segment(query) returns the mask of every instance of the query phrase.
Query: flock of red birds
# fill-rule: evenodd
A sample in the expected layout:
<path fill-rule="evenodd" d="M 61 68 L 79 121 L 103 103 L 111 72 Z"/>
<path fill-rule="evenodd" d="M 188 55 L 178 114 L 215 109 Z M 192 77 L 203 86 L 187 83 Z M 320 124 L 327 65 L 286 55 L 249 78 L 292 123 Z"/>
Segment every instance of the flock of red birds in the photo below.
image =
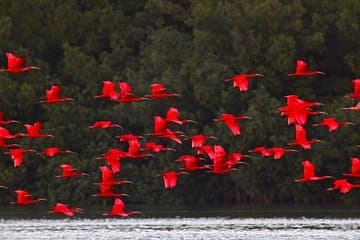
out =
<path fill-rule="evenodd" d="M 202 134 L 187 136 L 182 131 L 175 131 L 170 128 L 172 124 L 182 125 L 197 122 L 187 119 L 181 119 L 179 110 L 172 106 L 164 116 L 154 116 L 154 131 L 145 135 L 156 138 L 164 138 L 180 144 L 184 141 L 191 141 L 191 146 L 197 154 L 181 155 L 176 161 L 184 165 L 177 171 L 170 170 L 157 175 L 163 178 L 164 188 L 173 188 L 177 185 L 178 175 L 186 175 L 194 171 L 203 171 L 213 174 L 227 174 L 238 169 L 238 165 L 244 163 L 243 159 L 252 156 L 238 152 L 228 153 L 220 144 L 210 145 L 205 142 L 211 139 L 217 140 L 215 136 L 209 136 Z M 149 157 L 163 151 L 177 151 L 173 148 L 168 148 L 154 141 L 147 141 L 144 136 L 137 136 L 129 133 L 117 136 L 119 142 L 128 142 L 128 149 L 111 148 L 97 159 L 104 160 L 107 164 L 100 167 L 102 177 L 100 182 L 96 183 L 99 187 L 99 193 L 94 194 L 93 197 L 114 198 L 114 203 L 111 211 L 102 215 L 125 217 L 141 213 L 137 211 L 124 211 L 125 205 L 121 198 L 127 194 L 114 192 L 114 186 L 133 183 L 126 180 L 118 180 L 116 175 L 121 169 L 121 160 L 125 158 L 135 159 Z M 49 147 L 40 152 L 32 149 L 24 148 L 17 144 L 8 144 L 7 140 L 23 137 L 35 139 L 53 137 L 52 135 L 41 133 L 43 123 L 25 124 L 26 133 L 11 133 L 5 126 L 12 123 L 21 124 L 18 120 L 5 120 L 2 111 L 0 117 L 0 148 L 8 148 L 6 153 L 10 156 L 16 168 L 21 166 L 27 153 L 31 152 L 43 155 L 48 158 L 52 158 L 60 154 L 72 154 L 70 150 L 59 149 L 58 147 Z M 305 128 L 308 118 L 313 115 L 324 114 L 324 112 L 313 111 L 312 107 L 323 105 L 321 103 L 304 100 L 295 95 L 286 96 L 286 105 L 277 109 L 281 116 L 286 116 L 289 125 L 295 125 L 295 140 L 289 143 L 289 146 L 297 146 L 304 149 L 311 149 L 313 143 L 323 142 L 318 139 L 308 139 L 307 132 Z M 136 96 L 127 82 L 119 82 L 120 91 L 118 92 L 115 85 L 112 81 L 106 80 L 102 83 L 102 93 L 94 98 L 110 100 L 114 102 L 129 103 L 141 101 L 148 101 L 154 99 L 163 99 L 180 96 L 180 94 L 167 92 L 166 88 L 161 84 L 155 83 L 151 85 L 151 94 L 142 97 Z M 335 179 L 332 186 L 326 190 L 338 190 L 342 193 L 347 193 L 353 188 L 360 188 L 360 184 L 351 184 L 346 177 L 353 178 L 360 178 L 360 159 L 356 157 L 350 157 L 351 163 L 350 172 L 343 174 L 344 178 Z M 271 157 L 276 160 L 280 159 L 286 154 L 300 151 L 298 150 L 276 146 L 270 147 L 260 146 L 248 151 L 255 154 L 259 154 L 263 157 Z M 24 58 L 16 56 L 11 53 L 7 53 L 8 69 L 0 69 L 0 72 L 18 73 L 40 69 L 32 66 L 24 66 L 25 62 Z M 303 177 L 294 181 L 301 183 L 317 181 L 335 178 L 331 176 L 317 176 L 315 165 L 309 160 L 302 160 Z M 245 116 L 238 116 L 228 113 L 224 113 L 213 121 L 225 123 L 234 136 L 241 134 L 239 121 L 252 118 Z M 61 96 L 61 86 L 54 85 L 46 91 L 46 98 L 38 102 L 45 104 L 57 104 L 75 100 L 71 98 Z M 240 74 L 224 80 L 233 82 L 233 86 L 241 91 L 249 91 L 249 79 L 264 76 L 261 74 Z M 15 190 L 18 200 L 9 204 L 24 205 L 36 204 L 47 199 L 41 198 L 35 198 L 25 190 Z M 303 77 L 312 76 L 325 73 L 316 70 L 312 71 L 304 61 L 298 59 L 295 72 L 288 75 L 292 77 Z M 328 128 L 331 133 L 342 126 L 356 124 L 351 122 L 339 122 L 333 117 L 329 117 L 314 125 Z M 71 208 L 66 204 L 58 202 L 49 212 L 71 216 L 84 211 L 79 208 Z M 56 177 L 66 179 L 85 176 L 89 174 L 79 172 L 71 164 L 61 164 L 62 174 Z M 360 79 L 353 80 L 354 92 L 346 96 L 358 102 L 355 106 L 346 107 L 342 108 L 346 110 L 360 111 Z M 106 120 L 94 122 L 89 128 L 94 129 L 122 128 L 119 124 Z M 212 164 L 200 164 L 204 159 Z M 142 145 L 141 140 L 146 142 Z M 0 188 L 7 188 L 5 185 Z"/>

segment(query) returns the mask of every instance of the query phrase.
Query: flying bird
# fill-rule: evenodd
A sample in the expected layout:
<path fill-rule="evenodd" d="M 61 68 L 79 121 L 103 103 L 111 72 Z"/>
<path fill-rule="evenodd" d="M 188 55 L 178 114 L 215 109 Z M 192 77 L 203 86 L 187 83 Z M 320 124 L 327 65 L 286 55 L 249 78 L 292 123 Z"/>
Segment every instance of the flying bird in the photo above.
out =
<path fill-rule="evenodd" d="M 124 211 L 125 207 L 125 205 L 123 201 L 119 198 L 115 198 L 112 209 L 110 212 L 105 213 L 101 214 L 105 216 L 124 217 L 128 217 L 137 214 L 142 214 L 141 212 L 137 211 L 130 211 L 126 212 Z"/>
<path fill-rule="evenodd" d="M 61 89 L 60 85 L 57 84 L 53 84 L 51 88 L 46 90 L 46 99 L 44 100 L 39 101 L 39 103 L 52 104 L 64 102 L 70 101 L 74 101 L 74 99 L 69 97 L 61 98 Z"/>
<path fill-rule="evenodd" d="M 335 117 L 332 117 L 328 118 L 324 118 L 320 123 L 314 124 L 312 125 L 315 126 L 323 126 L 327 127 L 330 132 L 337 130 L 340 126 L 351 125 L 356 125 L 355 123 L 346 121 L 342 122 L 338 122 Z"/>
<path fill-rule="evenodd" d="M 338 179 L 333 182 L 333 187 L 326 189 L 329 191 L 335 190 L 339 190 L 340 193 L 345 194 L 351 191 L 353 187 L 354 188 L 360 188 L 360 184 L 353 184 L 347 181 L 349 180 L 345 179 Z"/>
<path fill-rule="evenodd" d="M 62 170 L 62 174 L 56 177 L 61 178 L 70 178 L 84 176 L 88 176 L 88 174 L 84 173 L 80 173 L 76 171 L 76 168 L 69 164 L 61 164 L 60 166 Z"/>
<path fill-rule="evenodd" d="M 148 98 L 144 97 L 135 97 L 135 96 L 132 91 L 132 89 L 128 83 L 126 82 L 119 82 L 120 90 L 120 96 L 117 100 L 118 102 L 127 103 L 137 102 L 146 100 L 150 100 Z"/>
<path fill-rule="evenodd" d="M 48 212 L 50 213 L 61 214 L 65 215 L 69 217 L 71 217 L 76 213 L 83 213 L 83 209 L 79 208 L 68 208 L 70 207 L 66 204 L 62 203 L 57 202 L 54 207 Z"/>
<path fill-rule="evenodd" d="M 40 154 L 42 154 L 47 157 L 51 158 L 56 156 L 57 155 L 64 154 L 75 153 L 69 150 L 62 150 L 57 147 L 47 147 L 49 148 L 45 148 Z"/>
<path fill-rule="evenodd" d="M 240 135 L 241 131 L 240 130 L 240 126 L 237 121 L 239 120 L 250 119 L 251 119 L 250 117 L 246 116 L 235 116 L 231 114 L 223 113 L 218 119 L 214 119 L 215 122 L 217 122 L 221 121 L 225 123 L 231 131 L 234 136 L 239 135 Z"/>
<path fill-rule="evenodd" d="M 41 131 L 43 125 L 41 122 L 38 121 L 33 124 L 34 125 L 28 124 L 26 124 L 24 125 L 27 131 L 27 133 L 19 133 L 18 135 L 23 137 L 36 138 L 40 138 L 55 137 L 52 135 L 46 134 L 42 134 Z"/>
<path fill-rule="evenodd" d="M 186 119 L 184 120 L 180 120 L 179 117 L 180 113 L 178 109 L 174 107 L 170 107 L 170 108 L 167 112 L 166 117 L 166 121 L 182 125 L 182 124 L 189 123 L 196 123 L 195 121 Z"/>
<path fill-rule="evenodd" d="M 302 162 L 303 170 L 303 178 L 299 179 L 296 179 L 295 182 L 303 183 L 310 182 L 318 181 L 328 179 L 333 178 L 335 177 L 329 176 L 316 176 L 315 174 L 315 170 L 316 170 L 315 166 L 311 161 L 307 160 L 303 160 Z"/>
<path fill-rule="evenodd" d="M 322 140 L 317 139 L 307 140 L 307 133 L 305 129 L 300 125 L 296 124 L 295 127 L 295 141 L 287 145 L 298 145 L 302 147 L 304 149 L 311 149 L 312 144 L 314 143 L 323 142 Z"/>
<path fill-rule="evenodd" d="M 127 183 L 131 184 L 134 182 L 125 180 L 119 180 L 121 181 L 116 180 L 116 175 L 109 167 L 105 166 L 100 166 L 101 176 L 102 177 L 101 182 L 100 182 L 96 184 L 105 185 L 111 185 L 109 186 L 118 185 L 127 184 Z"/>
<path fill-rule="evenodd" d="M 301 60 L 297 60 L 296 64 L 296 68 L 295 73 L 288 74 L 288 76 L 300 77 L 304 77 L 318 75 L 325 75 L 325 73 L 317 70 L 310 70 L 308 65 L 305 61 Z"/>
<path fill-rule="evenodd" d="M 117 124 L 112 122 L 108 120 L 105 120 L 101 121 L 96 121 L 90 126 L 89 127 L 89 128 L 94 129 L 103 129 L 115 127 L 123 129 L 122 128 L 119 124 Z"/>
<path fill-rule="evenodd" d="M 102 98 L 109 99 L 113 101 L 117 101 L 120 96 L 120 95 L 117 91 L 116 93 L 115 85 L 114 83 L 108 80 L 104 80 L 103 82 L 102 93 L 99 95 L 95 96 L 95 98 Z"/>
<path fill-rule="evenodd" d="M 33 152 L 37 153 L 36 152 L 36 151 L 32 149 L 14 148 L 15 149 L 10 149 L 9 152 L 5 152 L 5 154 L 9 154 L 11 157 L 14 163 L 14 166 L 15 168 L 21 166 L 23 162 L 24 158 L 24 153 Z"/>
<path fill-rule="evenodd" d="M 39 67 L 31 66 L 24 66 L 25 62 L 25 58 L 17 56 L 15 54 L 8 52 L 6 55 L 8 62 L 8 67 L 5 69 L 0 69 L 0 72 L 14 73 L 18 73 L 25 72 L 32 70 L 40 70 L 40 68 Z"/>
<path fill-rule="evenodd" d="M 167 94 L 166 89 L 162 84 L 154 83 L 152 84 L 151 85 L 151 94 L 149 95 L 145 95 L 145 97 L 153 99 L 159 99 L 173 97 L 180 97 L 181 95 L 177 93 L 168 93 Z"/>
<path fill-rule="evenodd" d="M 209 139 L 218 139 L 214 136 L 209 136 L 202 134 L 195 134 L 197 135 L 193 135 L 188 138 L 189 139 L 191 140 L 191 147 L 194 148 L 199 148 L 203 146 L 204 146 L 206 140 Z"/>
<path fill-rule="evenodd" d="M 352 80 L 354 89 L 354 92 L 346 96 L 347 97 L 357 100 L 359 100 L 360 98 L 360 80 L 359 78 L 357 79 Z"/>
<path fill-rule="evenodd" d="M 145 150 L 149 152 L 156 153 L 160 152 L 161 151 L 177 151 L 173 148 L 169 148 L 162 146 L 164 145 L 158 144 L 155 142 L 146 142 L 145 145 Z"/>
<path fill-rule="evenodd" d="M 351 166 L 350 173 L 348 173 L 342 174 L 349 177 L 360 178 L 360 158 L 356 157 L 352 157 L 350 158 L 351 162 Z"/>
<path fill-rule="evenodd" d="M 20 123 L 19 121 L 13 120 L 5 120 L 4 117 L 4 113 L 2 112 L 0 112 L 0 125 L 2 125 L 14 123 Z"/>
<path fill-rule="evenodd" d="M 231 81 L 233 81 L 233 85 L 234 89 L 235 87 L 239 88 L 239 91 L 244 92 L 244 91 L 248 91 L 249 85 L 249 79 L 251 78 L 260 77 L 258 76 L 263 77 L 264 75 L 256 73 L 251 73 L 253 74 L 239 74 L 225 80 L 226 82 Z"/>
<path fill-rule="evenodd" d="M 174 188 L 177 184 L 178 179 L 178 175 L 185 175 L 189 174 L 186 172 L 182 172 L 168 171 L 158 175 L 162 177 L 164 185 L 164 187 L 168 189 L 170 188 Z"/>
<path fill-rule="evenodd" d="M 106 198 L 117 197 L 128 196 L 128 194 L 121 193 L 117 193 L 113 192 L 113 186 L 108 184 L 104 184 L 100 183 L 99 185 L 100 189 L 100 193 L 98 193 L 91 196 L 98 197 Z"/>
<path fill-rule="evenodd" d="M 21 205 L 30 205 L 35 204 L 41 201 L 45 201 L 47 199 L 43 198 L 32 198 L 32 195 L 28 192 L 24 190 L 15 190 L 16 196 L 17 194 L 17 198 L 16 202 L 10 202 L 10 204 Z"/>

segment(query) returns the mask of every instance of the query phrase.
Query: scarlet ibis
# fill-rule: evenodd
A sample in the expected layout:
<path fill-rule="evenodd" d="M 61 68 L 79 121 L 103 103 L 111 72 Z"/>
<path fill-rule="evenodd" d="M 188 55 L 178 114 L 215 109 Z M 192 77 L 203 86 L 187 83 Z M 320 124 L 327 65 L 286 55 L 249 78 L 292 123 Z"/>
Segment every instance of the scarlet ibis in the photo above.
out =
<path fill-rule="evenodd" d="M 116 100 L 123 103 L 139 102 L 138 101 L 150 100 L 148 98 L 142 97 L 135 97 L 135 96 L 132 91 L 132 89 L 128 83 L 126 82 L 119 82 L 120 90 L 120 98 Z"/>
<path fill-rule="evenodd" d="M 183 143 L 182 142 L 178 135 L 183 133 L 178 131 L 173 131 L 167 127 L 166 119 L 163 118 L 159 116 L 154 116 L 154 131 L 155 132 L 146 134 L 147 135 L 155 136 L 169 139 L 179 144 Z"/>
<path fill-rule="evenodd" d="M 128 217 L 137 214 L 142 214 L 141 212 L 137 211 L 130 211 L 126 212 L 124 211 L 125 207 L 125 205 L 123 201 L 119 198 L 115 198 L 113 206 L 111 211 L 106 213 L 103 213 L 103 215 L 108 216 L 124 217 Z"/>
<path fill-rule="evenodd" d="M 161 151 L 177 151 L 173 148 L 169 148 L 165 147 L 162 145 L 155 142 L 146 142 L 145 145 L 145 150 L 149 152 L 157 153 Z"/>
<path fill-rule="evenodd" d="M 100 193 L 98 193 L 91 196 L 98 197 L 106 198 L 117 197 L 128 196 L 128 194 L 120 193 L 114 193 L 113 190 L 113 186 L 108 184 L 104 184 L 100 183 L 99 185 L 100 189 Z"/>
<path fill-rule="evenodd" d="M 42 134 L 41 131 L 43 124 L 40 122 L 38 121 L 33 124 L 34 125 L 28 124 L 26 124 L 24 125 L 27 131 L 27 133 L 19 133 L 18 135 L 20 136 L 32 138 L 40 138 L 55 137 L 52 135 L 46 134 Z"/>
<path fill-rule="evenodd" d="M 83 173 L 76 172 L 76 168 L 69 164 L 61 164 L 60 166 L 62 170 L 62 174 L 56 177 L 61 178 L 70 178 L 84 176 L 89 176 L 87 175 L 89 174 Z"/>
<path fill-rule="evenodd" d="M 179 115 L 180 113 L 178 109 L 174 107 L 170 107 L 170 108 L 167 112 L 166 117 L 166 121 L 182 125 L 182 124 L 189 123 L 196 123 L 195 121 L 191 120 L 181 120 L 179 119 Z"/>
<path fill-rule="evenodd" d="M 121 169 L 120 159 L 128 156 L 128 154 L 120 149 L 116 148 L 111 148 L 109 149 L 108 149 L 107 153 L 102 155 L 103 156 L 96 158 L 98 159 L 102 159 L 106 161 L 110 166 L 113 172 L 116 173 L 120 171 Z"/>
<path fill-rule="evenodd" d="M 297 150 L 291 149 L 287 149 L 280 147 L 271 147 L 273 148 L 268 148 L 268 151 L 272 152 L 273 154 L 274 161 L 275 160 L 281 159 L 284 155 L 285 153 L 290 152 L 300 152 Z"/>
<path fill-rule="evenodd" d="M 191 147 L 194 148 L 199 148 L 201 147 L 206 143 L 204 142 L 208 139 L 218 139 L 214 136 L 209 136 L 202 134 L 195 134 L 197 135 L 193 135 L 188 138 L 191 140 Z"/>
<path fill-rule="evenodd" d="M 296 64 L 296 68 L 295 73 L 288 74 L 288 76 L 300 77 L 304 77 L 317 75 L 321 74 L 322 75 L 326 75 L 324 74 L 326 73 L 315 70 L 310 70 L 308 65 L 305 61 L 301 60 L 297 60 Z"/>
<path fill-rule="evenodd" d="M 9 154 L 14 162 L 14 167 L 20 167 L 24 159 L 24 153 L 32 152 L 36 152 L 35 150 L 31 149 L 16 148 L 14 149 L 10 149 L 9 152 L 5 152 L 5 154 Z"/>
<path fill-rule="evenodd" d="M 296 124 L 295 127 L 295 141 L 291 143 L 288 144 L 291 145 L 298 145 L 302 147 L 304 149 L 311 149 L 311 147 L 313 143 L 324 142 L 321 140 L 317 139 L 307 140 L 307 133 L 305 129 L 300 125 Z"/>
<path fill-rule="evenodd" d="M 195 156 L 189 155 L 182 155 L 175 161 L 179 162 L 183 162 L 185 167 L 183 168 L 187 171 L 195 171 L 200 170 L 207 169 L 210 167 L 204 166 L 199 166 L 199 161 L 200 163 L 201 158 Z"/>
<path fill-rule="evenodd" d="M 239 135 L 240 135 L 240 126 L 237 121 L 238 120 L 251 119 L 250 117 L 246 116 L 235 116 L 231 114 L 223 113 L 218 119 L 214 119 L 214 121 L 218 122 L 221 121 L 225 123 L 231 131 L 232 132 L 234 136 Z"/>
<path fill-rule="evenodd" d="M 57 202 L 54 207 L 49 211 L 49 213 L 62 214 L 71 217 L 76 213 L 83 213 L 83 209 L 79 208 L 68 208 L 70 207 L 66 204 L 62 203 Z"/>
<path fill-rule="evenodd" d="M 16 196 L 17 194 L 17 198 L 16 202 L 10 202 L 10 204 L 23 205 L 28 205 L 35 204 L 41 201 L 45 201 L 47 199 L 43 198 L 32 198 L 32 195 L 28 192 L 24 190 L 15 190 Z"/>
<path fill-rule="evenodd" d="M 2 125 L 14 123 L 20 123 L 19 121 L 13 120 L 4 120 L 4 113 L 2 112 L 0 112 L 0 125 Z"/>
<path fill-rule="evenodd" d="M 343 174 L 343 175 L 351 177 L 360 178 L 360 158 L 356 157 L 352 157 L 350 158 L 351 162 L 351 169 L 350 173 L 347 173 Z"/>
<path fill-rule="evenodd" d="M 103 83 L 102 94 L 95 96 L 95 98 L 107 98 L 114 101 L 118 99 L 120 96 L 120 94 L 116 92 L 115 85 L 114 83 L 108 80 L 104 80 Z"/>
<path fill-rule="evenodd" d="M 116 176 L 114 172 L 109 167 L 105 166 L 100 166 L 100 170 L 102 175 L 102 179 L 100 183 L 97 184 L 110 185 L 120 185 L 128 183 L 132 184 L 133 183 L 132 181 L 122 180 L 118 181 L 116 180 Z"/>
<path fill-rule="evenodd" d="M 214 159 L 215 156 L 214 147 L 209 145 L 205 145 L 200 147 L 197 149 L 197 154 L 198 154 L 201 155 L 199 154 L 207 155 L 210 159 Z"/>
<path fill-rule="evenodd" d="M 347 181 L 349 180 L 345 179 L 338 179 L 333 182 L 333 187 L 326 189 L 329 191 L 334 190 L 338 190 L 342 193 L 344 194 L 349 192 L 353 189 L 351 188 L 360 188 L 360 184 L 353 184 Z"/>
<path fill-rule="evenodd" d="M 258 153 L 263 157 L 268 157 L 274 154 L 267 148 L 263 146 L 258 146 L 260 147 L 257 147 L 249 151 L 249 152 Z"/>
<path fill-rule="evenodd" d="M 227 174 L 235 170 L 240 170 L 234 167 L 239 164 L 245 162 L 240 162 L 242 158 L 246 157 L 250 157 L 250 156 L 239 153 L 235 153 L 227 154 L 227 153 L 223 146 L 219 145 L 214 145 L 214 157 L 210 160 L 214 160 L 212 165 L 205 165 L 213 168 L 209 171 L 206 172 L 208 172 L 221 175 Z"/>
<path fill-rule="evenodd" d="M 231 81 L 233 81 L 233 87 L 238 87 L 241 92 L 246 91 L 248 91 L 249 83 L 249 79 L 251 78 L 260 77 L 258 76 L 263 77 L 264 75 L 256 73 L 251 73 L 253 74 L 239 74 L 225 80 L 226 82 Z"/>
<path fill-rule="evenodd" d="M 352 80 L 354 89 L 354 92 L 346 96 L 347 97 L 354 99 L 360 99 L 360 80 L 359 78 L 357 79 Z"/>
<path fill-rule="evenodd" d="M 20 135 L 21 134 L 15 134 L 9 133 L 11 132 L 7 129 L 2 127 L 0 127 L 0 139 L 13 139 Z"/>
<path fill-rule="evenodd" d="M 360 111 L 360 101 L 357 105 L 349 107 L 344 107 L 339 109 L 347 110 L 358 111 Z"/>
<path fill-rule="evenodd" d="M 185 175 L 189 174 L 186 172 L 182 172 L 168 171 L 158 175 L 162 177 L 164 183 L 164 187 L 168 189 L 169 188 L 174 188 L 177 184 L 178 179 L 178 175 Z"/>
<path fill-rule="evenodd" d="M 69 150 L 62 150 L 57 147 L 48 147 L 43 150 L 41 154 L 43 154 L 45 156 L 51 158 L 56 156 L 54 155 L 63 154 L 75 153 Z"/>
<path fill-rule="evenodd" d="M 44 100 L 39 101 L 39 103 L 52 104 L 63 102 L 72 101 L 75 99 L 67 97 L 65 98 L 61 98 L 61 89 L 60 85 L 56 84 L 53 84 L 51 88 L 46 90 L 46 99 Z"/>
<path fill-rule="evenodd" d="M 144 96 L 153 99 L 158 99 L 172 97 L 176 97 L 176 96 L 180 97 L 182 95 L 175 93 L 168 93 L 167 94 L 166 89 L 162 84 L 154 83 L 155 84 L 151 84 L 151 93 L 150 95 L 146 95 Z"/>
<path fill-rule="evenodd" d="M 104 121 L 96 121 L 90 126 L 89 127 L 89 128 L 94 129 L 103 129 L 115 127 L 119 128 L 123 129 L 122 128 L 119 124 L 113 123 L 111 121 L 107 120 L 102 120 Z"/>
<path fill-rule="evenodd" d="M 327 127 L 330 132 L 337 130 L 340 126 L 349 125 L 356 125 L 355 123 L 346 121 L 344 122 L 338 122 L 335 117 L 332 117 L 328 118 L 323 118 L 321 122 L 317 124 L 312 124 L 315 126 L 323 126 Z"/>
<path fill-rule="evenodd" d="M 0 72 L 14 73 L 27 72 L 25 71 L 36 70 L 40 70 L 40 68 L 39 67 L 31 66 L 26 66 L 24 67 L 25 62 L 25 58 L 18 56 L 15 55 L 15 54 L 8 52 L 6 55 L 8 61 L 8 65 L 7 69 L 0 69 Z"/>
<path fill-rule="evenodd" d="M 295 182 L 303 183 L 308 182 L 318 181 L 328 179 L 333 178 L 335 177 L 329 176 L 315 176 L 315 170 L 316 170 L 315 166 L 311 161 L 307 160 L 303 160 L 302 162 L 303 170 L 303 178 L 299 179 L 296 179 Z"/>

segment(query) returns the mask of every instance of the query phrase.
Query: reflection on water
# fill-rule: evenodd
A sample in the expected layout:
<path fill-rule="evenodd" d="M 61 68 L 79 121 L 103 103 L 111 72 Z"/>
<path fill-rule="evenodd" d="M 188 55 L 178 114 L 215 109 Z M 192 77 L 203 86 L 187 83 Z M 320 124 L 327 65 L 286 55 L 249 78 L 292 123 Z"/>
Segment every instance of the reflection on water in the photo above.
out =
<path fill-rule="evenodd" d="M 314 240 L 322 239 L 326 240 L 359 239 L 360 226 L 360 222 L 358 218 L 342 219 L 300 218 L 226 218 L 218 217 L 216 218 L 140 218 L 118 219 L 36 219 L 30 220 L 2 219 L 0 222 L 0 239 L 4 240 L 45 239 L 79 239 L 94 240 L 107 239 L 111 240 L 120 239 L 138 240 L 143 239 L 149 240 L 156 239 L 169 239 L 214 240 L 225 239 L 229 240 L 236 239 L 263 239 L 270 240 L 274 239 L 278 240 L 287 239 L 295 240 L 300 239 Z"/>

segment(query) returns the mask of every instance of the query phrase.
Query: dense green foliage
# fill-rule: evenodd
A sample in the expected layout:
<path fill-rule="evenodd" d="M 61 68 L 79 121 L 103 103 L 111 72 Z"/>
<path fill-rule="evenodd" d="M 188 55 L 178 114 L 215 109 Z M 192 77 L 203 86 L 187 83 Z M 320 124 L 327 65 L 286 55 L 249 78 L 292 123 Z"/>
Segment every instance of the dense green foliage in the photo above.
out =
<path fill-rule="evenodd" d="M 245 153 L 257 146 L 285 146 L 294 139 L 294 129 L 275 111 L 285 103 L 284 95 L 298 94 L 301 99 L 326 103 L 321 109 L 341 120 L 349 120 L 360 124 L 358 113 L 339 109 L 351 105 L 351 100 L 343 97 L 353 90 L 351 80 L 360 76 L 360 1 L 354 0 L 325 1 L 303 0 L 170 0 L 130 0 L 122 1 L 100 0 L 64 0 L 60 1 L 38 0 L 29 1 L 3 0 L 0 4 L 0 67 L 6 67 L 5 51 L 25 56 L 28 64 L 39 66 L 42 70 L 19 74 L 0 74 L 0 106 L 7 119 L 16 119 L 24 123 L 44 122 L 43 132 L 55 135 L 54 139 L 20 140 L 20 144 L 40 151 L 46 147 L 53 145 L 73 151 L 77 154 L 60 156 L 49 160 L 34 154 L 27 155 L 23 166 L 15 169 L 8 155 L 1 155 L 0 170 L 0 182 L 10 188 L 0 192 L 2 204 L 16 197 L 5 192 L 20 188 L 28 189 L 34 195 L 48 198 L 50 206 L 57 200 L 75 204 L 102 204 L 102 200 L 91 197 L 98 189 L 93 183 L 100 179 L 99 166 L 104 163 L 95 159 L 111 147 L 127 148 L 114 137 L 124 132 L 143 135 L 153 131 L 153 115 L 164 115 L 171 105 L 180 109 L 182 118 L 194 119 L 199 123 L 176 128 L 188 134 L 203 133 L 217 136 L 215 143 L 223 145 L 228 151 L 240 151 Z M 331 134 L 323 128 L 309 128 L 311 136 L 326 140 L 323 144 L 314 145 L 313 149 L 288 155 L 279 162 L 253 155 L 240 170 L 221 177 L 202 172 L 181 176 L 177 188 L 164 190 L 161 179 L 155 175 L 165 171 L 179 169 L 175 159 L 183 154 L 193 154 L 188 140 L 181 145 L 165 140 L 159 142 L 175 148 L 177 152 L 160 153 L 153 158 L 134 160 L 122 160 L 122 169 L 118 177 L 134 180 L 135 184 L 118 188 L 130 194 L 127 202 L 152 205 L 253 204 L 353 203 L 359 200 L 359 191 L 355 190 L 346 195 L 325 191 L 332 181 L 304 185 L 293 182 L 302 175 L 301 160 L 310 159 L 318 166 L 317 173 L 339 177 L 350 169 L 349 157 L 359 155 L 359 125 L 344 127 Z M 169 90 L 181 93 L 182 98 L 127 104 L 95 99 L 95 95 L 100 94 L 103 79 L 129 82 L 137 96 L 149 94 L 151 83 L 163 83 Z M 213 119 L 226 112 L 251 116 L 253 120 L 242 122 L 242 135 L 234 137 L 223 124 L 214 123 Z M 266 76 L 251 81 L 249 92 L 240 92 L 224 81 L 227 77 L 246 72 L 259 72 Z M 37 102 L 45 98 L 45 90 L 55 83 L 61 84 L 63 95 L 75 98 L 76 102 L 54 105 L 44 105 Z M 287 74 L 294 71 L 296 59 L 304 59 L 314 68 L 326 72 L 326 76 L 303 78 L 289 78 Z M 60 180 L 54 177 L 60 173 L 59 163 L 72 163 L 81 171 L 89 173 L 90 177 L 68 180 Z M 93 131 L 87 128 L 93 121 L 107 118 L 122 125 L 124 130 Z M 22 126 L 14 124 L 10 127 L 13 132 L 25 132 Z M 322 116 L 313 116 L 308 126 L 321 120 Z"/>

